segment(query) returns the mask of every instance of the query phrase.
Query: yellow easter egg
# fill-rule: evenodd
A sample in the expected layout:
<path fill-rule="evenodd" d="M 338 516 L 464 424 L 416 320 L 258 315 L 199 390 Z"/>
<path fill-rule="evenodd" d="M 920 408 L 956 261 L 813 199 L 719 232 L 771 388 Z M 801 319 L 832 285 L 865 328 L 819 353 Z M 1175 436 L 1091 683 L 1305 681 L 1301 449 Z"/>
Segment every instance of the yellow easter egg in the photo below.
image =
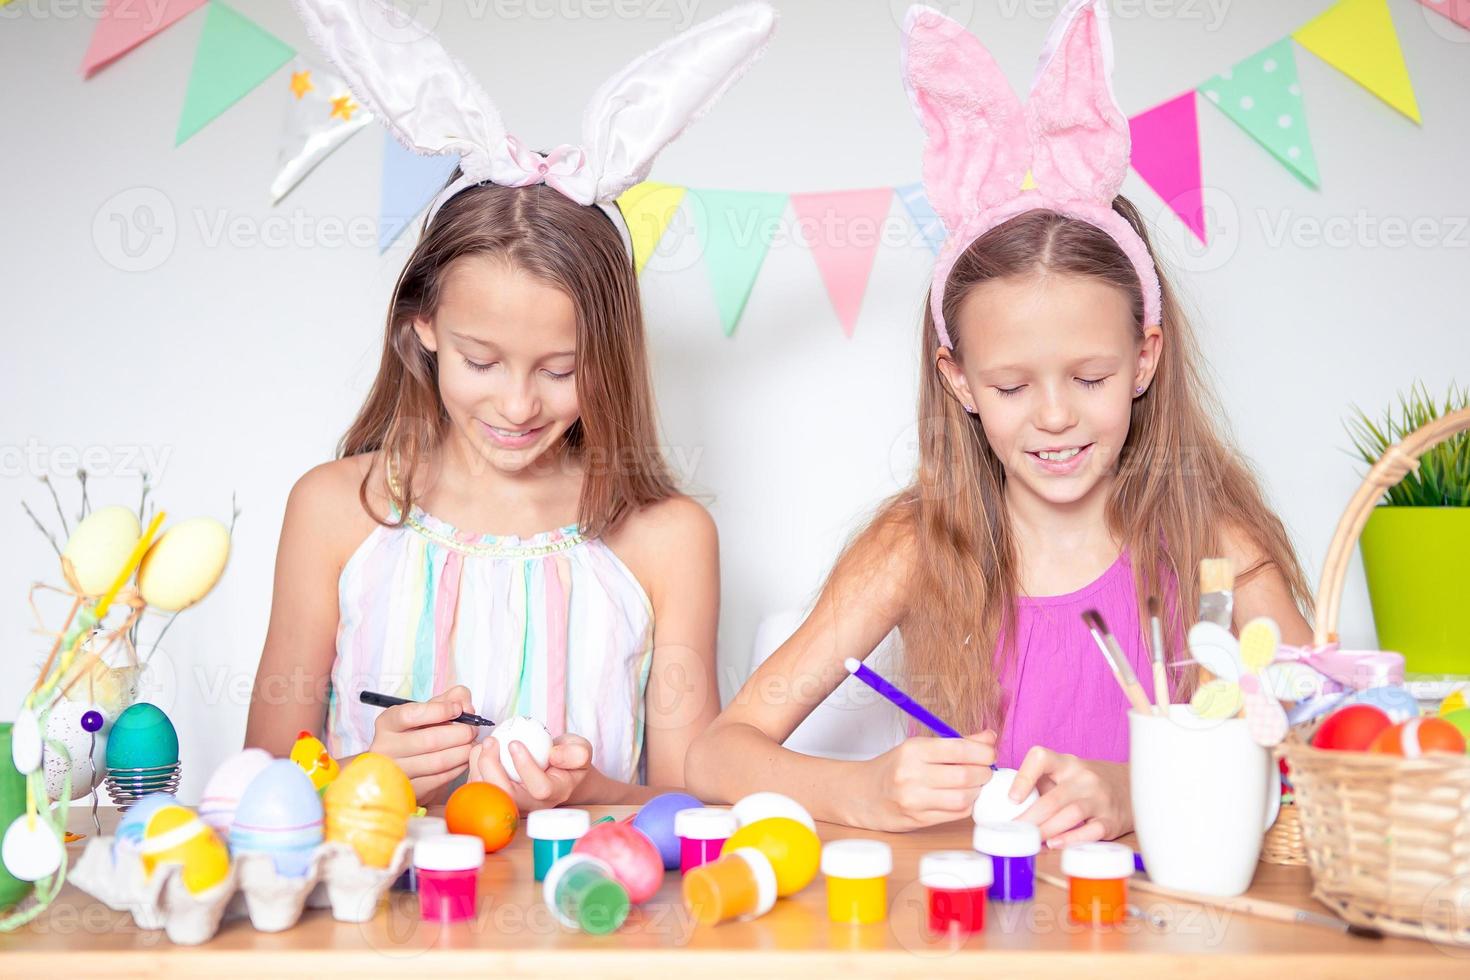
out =
<path fill-rule="evenodd" d="M 353 759 L 326 788 L 323 797 L 325 809 L 325 839 L 350 844 L 365 865 L 382 868 L 387 867 L 397 846 L 407 833 L 407 821 L 417 808 L 415 794 L 409 779 L 391 759 L 380 754 L 365 751 Z"/>
<path fill-rule="evenodd" d="M 742 847 L 752 847 L 763 852 L 770 861 L 776 877 L 778 896 L 787 897 L 805 888 L 815 878 L 820 862 L 821 842 L 815 832 L 796 820 L 785 817 L 768 817 L 748 824 L 738 829 L 725 843 L 723 852 L 728 853 Z"/>
<path fill-rule="evenodd" d="M 180 864 L 183 884 L 192 893 L 197 894 L 215 887 L 227 878 L 229 870 L 229 855 L 226 847 L 212 829 L 201 821 L 194 812 L 183 806 L 165 805 L 149 816 L 144 828 L 140 852 L 145 874 L 151 878 L 157 868 L 166 864 Z"/>
<path fill-rule="evenodd" d="M 97 596 L 106 592 L 123 569 L 142 532 L 137 515 L 126 507 L 108 506 L 93 511 L 80 522 L 70 536 L 62 553 L 62 572 L 67 581 L 76 592 L 90 596 Z"/>
<path fill-rule="evenodd" d="M 143 557 L 138 574 L 138 589 L 147 604 L 163 611 L 178 611 L 199 601 L 214 587 L 223 571 L 230 552 L 229 530 L 216 519 L 200 517 L 186 520 L 168 529 L 156 540 Z"/>

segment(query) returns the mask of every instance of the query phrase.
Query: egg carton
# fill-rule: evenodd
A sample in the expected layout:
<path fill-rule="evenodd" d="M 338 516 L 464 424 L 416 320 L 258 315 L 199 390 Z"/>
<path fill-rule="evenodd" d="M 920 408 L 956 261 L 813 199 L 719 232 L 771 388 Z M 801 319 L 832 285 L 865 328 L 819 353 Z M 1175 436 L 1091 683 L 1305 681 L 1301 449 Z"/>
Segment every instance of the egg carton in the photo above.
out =
<path fill-rule="evenodd" d="M 399 843 L 385 869 L 364 865 L 351 845 L 329 841 L 315 848 L 303 877 L 280 875 L 270 854 L 246 854 L 232 859 L 228 876 L 216 887 L 195 895 L 184 886 L 178 864 L 162 864 L 151 877 L 145 873 L 140 856 L 125 848 L 114 856 L 113 837 L 93 837 L 69 875 L 70 882 L 116 911 L 128 911 L 141 930 L 164 930 L 173 943 L 192 946 L 211 939 L 224 919 L 247 915 L 257 930 L 274 933 L 294 927 L 305 908 L 330 908 L 335 919 L 348 923 L 371 920 L 383 895 L 410 862 L 413 841 L 406 838 Z"/>

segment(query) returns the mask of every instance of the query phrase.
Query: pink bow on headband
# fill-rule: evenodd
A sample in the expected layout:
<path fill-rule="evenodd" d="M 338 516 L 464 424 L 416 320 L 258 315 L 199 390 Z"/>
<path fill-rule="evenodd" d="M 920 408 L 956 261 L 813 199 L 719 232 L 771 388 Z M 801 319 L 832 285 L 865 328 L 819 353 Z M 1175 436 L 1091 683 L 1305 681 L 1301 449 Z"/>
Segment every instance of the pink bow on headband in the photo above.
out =
<path fill-rule="evenodd" d="M 586 154 L 582 147 L 568 144 L 559 145 L 547 154 L 543 155 L 524 146 L 515 136 L 507 134 L 505 140 L 511 161 L 524 175 L 518 179 L 505 182 L 507 186 L 521 187 L 544 182 L 566 196 L 577 197 L 582 185 L 589 179 Z"/>
<path fill-rule="evenodd" d="M 1112 50 L 1105 5 L 1099 0 L 1070 0 L 1047 37 L 1027 104 L 1023 106 L 989 52 L 967 29 L 930 7 L 916 6 L 909 9 L 903 28 L 903 74 L 910 101 L 927 135 L 922 166 L 925 193 L 949 233 L 936 264 L 931 295 L 932 313 L 942 344 L 953 347 L 942 311 L 944 285 L 958 257 L 985 232 L 1027 211 L 1046 208 L 1094 225 L 1114 239 L 1133 264 L 1141 284 L 1145 326 L 1160 323 L 1160 288 L 1156 269 L 1143 240 L 1112 206 L 1129 166 L 1131 134 L 1111 89 Z M 1035 189 L 1022 189 L 1029 172 Z"/>

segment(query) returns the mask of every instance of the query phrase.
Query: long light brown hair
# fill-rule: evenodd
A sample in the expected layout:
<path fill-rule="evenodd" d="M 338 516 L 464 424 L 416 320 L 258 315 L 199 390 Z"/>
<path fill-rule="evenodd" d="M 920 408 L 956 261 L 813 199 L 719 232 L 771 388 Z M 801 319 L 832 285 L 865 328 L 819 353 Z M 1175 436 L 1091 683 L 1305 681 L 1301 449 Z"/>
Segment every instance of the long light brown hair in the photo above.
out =
<path fill-rule="evenodd" d="M 883 505 L 870 525 L 856 537 L 832 574 L 870 574 L 888 560 L 894 546 L 911 549 L 900 624 L 906 681 L 969 731 L 1002 725 L 1004 711 L 998 679 L 1008 650 L 999 649 L 999 638 L 1008 637 L 1020 588 L 1016 538 L 1007 511 L 1004 466 L 986 439 L 980 420 L 968 414 L 946 386 L 933 357 L 940 344 L 927 303 L 922 324 L 918 470 L 913 483 Z M 1220 555 L 1225 530 L 1245 535 L 1263 559 L 1248 569 L 1237 569 L 1237 585 L 1272 566 L 1281 573 L 1300 607 L 1310 606 L 1310 591 L 1283 524 L 1271 510 L 1250 467 L 1219 431 L 1219 408 L 1200 369 L 1197 344 L 1182 307 L 1161 270 L 1163 345 L 1157 371 L 1147 392 L 1133 401 L 1129 428 L 1106 509 L 1107 526 L 1129 554 L 1140 604 L 1151 594 L 1164 600 L 1166 622 L 1177 626 L 1198 604 L 1197 566 L 1202 558 Z M 1138 339 L 1142 339 L 1142 298 L 1137 273 L 1111 237 L 1091 225 L 1047 210 L 1032 210 L 1002 224 L 973 243 L 955 265 L 945 289 L 945 319 L 954 325 L 966 294 L 984 282 L 1043 273 L 1083 276 L 1114 285 L 1131 298 Z M 1149 244 L 1145 226 L 1132 203 L 1119 196 L 1112 205 Z M 1176 686 L 1175 695 L 1192 690 L 1196 678 L 1186 675 Z"/>
<path fill-rule="evenodd" d="M 580 205 L 544 184 L 518 188 L 484 185 L 459 193 L 445 203 L 424 230 L 397 281 L 389 309 L 379 370 L 364 404 L 337 448 L 339 458 L 376 451 L 392 462 L 397 480 L 389 490 L 401 523 L 413 502 L 414 479 L 441 446 L 449 419 L 439 394 L 436 356 L 423 346 L 413 328 L 413 319 L 434 317 L 448 270 L 459 257 L 490 254 L 567 293 L 576 311 L 576 387 L 581 417 L 565 433 L 566 450 L 580 456 L 584 474 L 579 505 L 579 527 L 588 537 L 604 534 L 630 512 L 677 493 L 658 445 L 640 299 L 633 263 L 614 225 L 599 209 Z M 368 508 L 370 470 L 358 492 L 364 508 Z"/>

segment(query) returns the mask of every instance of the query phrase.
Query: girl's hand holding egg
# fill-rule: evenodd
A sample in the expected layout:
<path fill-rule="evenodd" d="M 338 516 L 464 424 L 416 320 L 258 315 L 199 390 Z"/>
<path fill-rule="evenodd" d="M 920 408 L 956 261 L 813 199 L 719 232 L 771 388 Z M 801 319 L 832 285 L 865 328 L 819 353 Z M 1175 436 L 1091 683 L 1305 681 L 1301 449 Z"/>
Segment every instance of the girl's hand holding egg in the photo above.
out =
<path fill-rule="evenodd" d="M 384 709 L 376 718 L 374 738 L 368 750 L 392 758 L 410 779 L 416 796 L 422 801 L 469 769 L 471 751 L 478 733 L 477 727 L 453 721 L 462 713 L 474 713 L 470 692 L 465 686 L 456 686 L 436 695 L 427 702 L 402 704 Z"/>
<path fill-rule="evenodd" d="M 470 757 L 470 778 L 495 784 L 511 795 L 521 812 L 554 807 L 571 801 L 578 788 L 592 771 L 592 746 L 584 737 L 568 734 L 552 740 L 544 766 L 519 738 L 498 739 L 493 736 L 473 746 Z M 514 779 L 503 762 L 503 755 L 508 755 L 518 779 Z"/>
<path fill-rule="evenodd" d="M 1010 791 L 1010 799 L 1020 801 L 1035 788 L 1041 791 L 1040 799 L 1015 819 L 1038 825 L 1043 840 L 1049 848 L 1059 848 L 1079 843 L 1113 839 L 1131 830 L 1133 825 L 1128 767 L 1124 764 L 1081 759 L 1076 756 L 1034 746 L 1026 755 Z"/>
<path fill-rule="evenodd" d="M 861 764 L 869 782 L 865 791 L 852 793 L 851 800 L 862 801 L 865 810 L 851 814 L 845 822 L 869 829 L 894 832 L 905 831 L 969 817 L 982 786 L 990 779 L 996 756 L 994 731 L 987 731 L 962 738 L 910 737 L 890 751 Z"/>

